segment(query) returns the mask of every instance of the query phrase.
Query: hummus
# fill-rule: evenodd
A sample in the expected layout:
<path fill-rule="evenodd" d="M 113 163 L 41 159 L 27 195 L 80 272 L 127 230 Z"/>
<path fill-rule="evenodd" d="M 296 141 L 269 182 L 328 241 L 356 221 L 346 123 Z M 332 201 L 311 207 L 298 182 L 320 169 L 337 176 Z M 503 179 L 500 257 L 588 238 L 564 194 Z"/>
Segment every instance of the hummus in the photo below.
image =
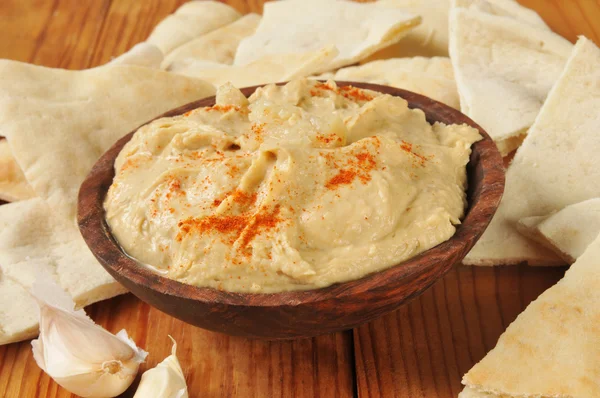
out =
<path fill-rule="evenodd" d="M 421 110 L 411 110 L 403 99 L 366 90 L 307 80 L 295 80 L 284 86 L 269 85 L 259 89 L 248 99 L 232 85 L 221 86 L 217 93 L 216 106 L 197 109 L 177 117 L 159 119 L 139 129 L 123 149 L 115 163 L 116 176 L 105 201 L 106 218 L 114 236 L 129 255 L 168 277 L 185 283 L 237 292 L 274 292 L 325 287 L 334 283 L 356 279 L 399 263 L 449 239 L 463 215 L 466 202 L 466 167 L 473 143 L 481 138 L 478 131 L 466 125 L 429 124 Z"/>

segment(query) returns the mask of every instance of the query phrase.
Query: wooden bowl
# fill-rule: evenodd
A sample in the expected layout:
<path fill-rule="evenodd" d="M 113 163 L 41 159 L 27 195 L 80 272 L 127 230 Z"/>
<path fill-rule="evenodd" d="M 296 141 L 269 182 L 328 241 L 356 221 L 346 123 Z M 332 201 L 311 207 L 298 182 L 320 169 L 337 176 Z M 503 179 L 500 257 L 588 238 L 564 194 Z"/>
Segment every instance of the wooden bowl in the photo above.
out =
<path fill-rule="evenodd" d="M 114 176 L 114 161 L 125 144 L 131 139 L 133 132 L 122 138 L 99 159 L 82 185 L 79 193 L 78 222 L 82 235 L 93 253 L 108 272 L 137 297 L 164 312 L 191 324 L 214 331 L 253 338 L 286 339 L 313 336 L 352 328 L 387 313 L 420 294 L 450 270 L 452 266 L 460 262 L 484 231 L 498 207 L 504 188 L 504 169 L 502 159 L 493 141 L 478 125 L 458 111 L 426 97 L 404 90 L 378 85 L 349 82 L 338 82 L 402 97 L 407 100 L 411 108 L 419 108 L 424 111 L 429 122 L 465 123 L 478 129 L 484 139 L 474 144 L 467 170 L 468 174 L 468 206 L 463 222 L 449 240 L 400 264 L 357 280 L 336 284 L 322 289 L 266 294 L 234 293 L 184 284 L 161 276 L 140 265 L 125 254 L 112 236 L 105 220 L 103 201 Z M 215 97 L 210 97 L 177 108 L 158 117 L 179 115 L 196 108 L 214 105 Z M 254 92 L 256 86 L 241 90 L 247 96 Z"/>

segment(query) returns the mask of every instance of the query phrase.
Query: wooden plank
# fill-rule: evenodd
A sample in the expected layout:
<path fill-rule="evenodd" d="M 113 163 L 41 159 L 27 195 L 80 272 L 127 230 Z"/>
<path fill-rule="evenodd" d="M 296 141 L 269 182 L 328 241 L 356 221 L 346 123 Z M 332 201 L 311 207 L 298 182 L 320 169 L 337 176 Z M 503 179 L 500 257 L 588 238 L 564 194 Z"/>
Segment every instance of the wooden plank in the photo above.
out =
<path fill-rule="evenodd" d="M 19 61 L 28 62 L 32 59 L 39 46 L 38 42 L 51 18 L 56 10 L 55 2 L 40 0 L 35 1 L 0 1 L 0 58 L 7 58 L 14 59 Z"/>

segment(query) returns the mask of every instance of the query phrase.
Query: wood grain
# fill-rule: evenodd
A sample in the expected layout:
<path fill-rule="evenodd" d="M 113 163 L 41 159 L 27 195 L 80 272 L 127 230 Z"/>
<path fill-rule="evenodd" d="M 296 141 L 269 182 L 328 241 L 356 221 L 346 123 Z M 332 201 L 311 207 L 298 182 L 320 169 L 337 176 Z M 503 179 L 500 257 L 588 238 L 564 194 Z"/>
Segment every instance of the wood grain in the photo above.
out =
<path fill-rule="evenodd" d="M 170 332 L 180 343 L 179 351 L 192 396 L 221 397 L 276 397 L 280 396 L 333 397 L 455 397 L 460 388 L 460 376 L 493 346 L 504 329 L 528 303 L 562 276 L 564 269 L 516 267 L 486 269 L 458 267 L 417 300 L 393 313 L 351 332 L 292 342 L 265 343 L 223 336 L 191 327 L 148 306 L 130 294 L 87 307 L 91 317 L 114 333 L 125 326 L 135 339 L 152 353 L 143 368 L 151 367 L 167 355 L 170 345 L 165 335 Z M 58 66 L 75 69 L 97 65 L 118 55 L 148 34 L 155 23 L 186 0 L 1 0 L 0 5 L 0 57 L 49 66 Z M 29 342 L 0 346 L 0 396 L 9 398 L 26 397 L 73 397 L 40 371 L 33 361 Z M 600 36 L 600 2 L 596 0 L 518 0 L 523 4 L 535 9 L 555 31 L 573 41 L 578 34 L 587 34 L 599 44 Z M 242 12 L 261 12 L 263 0 L 227 0 Z M 132 388 L 125 396 L 133 396 Z M 130 327 L 136 323 L 145 327 Z"/>
<path fill-rule="evenodd" d="M 553 30 L 574 43 L 577 39 L 577 35 L 585 35 L 596 43 L 600 43 L 600 1 L 596 0 L 518 0 L 521 4 L 537 11 L 538 13 Z"/>

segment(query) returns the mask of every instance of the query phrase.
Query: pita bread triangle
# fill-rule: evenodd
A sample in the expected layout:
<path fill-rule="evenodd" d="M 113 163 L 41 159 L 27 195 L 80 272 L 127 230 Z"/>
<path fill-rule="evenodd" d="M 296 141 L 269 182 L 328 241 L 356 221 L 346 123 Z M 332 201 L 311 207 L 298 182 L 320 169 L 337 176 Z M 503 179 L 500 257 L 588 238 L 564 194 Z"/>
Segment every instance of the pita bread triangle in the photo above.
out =
<path fill-rule="evenodd" d="M 541 17 L 533 10 L 523 6 L 514 0 L 450 0 L 451 6 L 454 7 L 458 7 L 481 11 L 491 15 L 510 17 L 511 18 L 534 27 L 544 30 L 551 31 L 551 30 Z"/>
<path fill-rule="evenodd" d="M 548 93 L 558 78 L 571 51 L 573 45 L 565 39 L 549 30 L 511 16 L 490 14 L 477 7 L 463 8 L 458 6 L 451 9 L 449 19 L 450 32 L 449 49 L 461 102 L 461 110 L 484 128 L 494 140 L 502 154 L 506 155 L 518 147 L 527 131 L 534 121 Z"/>
<path fill-rule="evenodd" d="M 387 85 L 411 91 L 427 96 L 459 110 L 459 100 L 450 59 L 446 57 L 434 57 L 430 58 L 420 57 L 411 58 L 396 58 L 373 61 L 362 65 L 338 69 L 333 78 L 339 80 L 356 81 Z M 328 79 L 325 75 L 318 77 Z"/>
<path fill-rule="evenodd" d="M 149 36 L 146 42 L 156 45 L 162 52 L 166 56 L 174 49 L 193 39 L 227 24 L 231 23 L 241 17 L 241 14 L 231 7 L 218 1 L 207 0 L 205 1 L 190 1 L 185 3 L 176 10 L 173 14 L 169 15 L 156 26 Z"/>
<path fill-rule="evenodd" d="M 166 70 L 177 72 L 198 60 L 206 61 L 210 61 L 223 64 L 232 64 L 234 59 L 235 53 L 241 40 L 254 33 L 261 19 L 259 15 L 250 13 L 233 22 L 188 42 L 178 47 L 169 54 L 164 60 L 161 67 Z"/>
<path fill-rule="evenodd" d="M 225 65 L 207 61 L 197 61 L 177 71 L 177 73 L 200 78 L 218 86 L 223 84 L 230 83 L 237 87 L 244 87 L 268 83 L 273 83 L 287 81 L 300 77 L 305 77 L 314 73 L 324 65 L 328 64 L 338 53 L 337 49 L 333 46 L 329 46 L 316 51 L 311 51 L 303 53 L 274 55 L 265 56 L 244 66 L 234 65 Z"/>
<path fill-rule="evenodd" d="M 26 289 L 32 284 L 35 276 L 42 272 L 52 275 L 63 289 L 69 293 L 80 307 L 123 293 L 124 289 L 111 278 L 97 262 L 82 239 L 75 222 L 77 194 L 79 186 L 99 156 L 118 139 L 144 122 L 168 110 L 214 93 L 214 87 L 203 81 L 143 67 L 122 65 L 107 66 L 81 71 L 60 70 L 4 60 L 0 64 L 0 133 L 9 139 L 15 157 L 39 197 L 0 206 L 0 345 L 34 336 L 38 329 L 28 315 L 23 320 L 13 318 L 23 312 L 31 313 L 33 302 L 28 298 Z M 16 301 L 19 312 L 13 310 Z"/>
<path fill-rule="evenodd" d="M 0 291 L 2 295 L 0 298 L 0 345 L 23 340 L 35 337 L 38 333 L 38 306 L 26 289 L 16 282 L 4 275 L 0 271 Z"/>
<path fill-rule="evenodd" d="M 392 7 L 403 9 L 409 12 L 422 17 L 422 23 L 413 29 L 397 43 L 379 51 L 371 59 L 385 59 L 393 57 L 404 57 L 423 56 L 430 57 L 439 56 L 448 57 L 448 16 L 450 1 L 428 0 L 378 0 L 377 4 L 381 6 Z"/>
<path fill-rule="evenodd" d="M 11 202 L 33 198 L 35 193 L 25 178 L 22 171 L 14 157 L 7 140 L 0 138 L 0 199 Z M 147 43 L 139 43 L 134 46 L 127 52 L 118 56 L 106 65 L 135 65 L 144 66 L 150 68 L 159 68 L 163 58 L 162 52 L 155 45 Z"/>
<path fill-rule="evenodd" d="M 518 233 L 516 226 L 518 221 L 526 217 L 547 215 L 575 203 L 600 196 L 600 168 L 598 164 L 600 149 L 600 115 L 598 111 L 600 107 L 600 48 L 582 36 L 575 46 L 562 74 L 550 93 L 522 146 L 518 150 L 507 171 L 505 192 L 501 203 L 490 225 L 463 262 L 470 265 L 494 265 L 526 262 L 531 265 L 557 265 L 565 263 L 551 251 Z"/>
<path fill-rule="evenodd" d="M 597 237 L 566 273 L 564 278 L 541 295 L 526 308 L 508 328 L 491 351 L 463 377 L 463 383 L 471 389 L 458 396 L 462 398 L 476 397 L 600 397 L 600 291 L 600 237 Z"/>
<path fill-rule="evenodd" d="M 595 198 L 567 206 L 549 216 L 527 217 L 518 221 L 517 230 L 525 236 L 538 242 L 553 251 L 567 262 L 572 263 L 580 256 L 600 232 L 600 198 Z"/>
<path fill-rule="evenodd" d="M 10 202 L 31 198 L 35 196 L 35 193 L 27 181 L 22 171 L 15 160 L 7 140 L 0 139 L 0 199 Z M 154 68 L 159 68 L 163 58 L 162 52 L 154 45 L 144 42 L 133 46 L 130 50 L 114 59 L 104 66 L 111 65 L 136 65 Z"/>
<path fill-rule="evenodd" d="M 462 7 L 477 9 L 493 15 L 508 16 L 541 29 L 551 30 L 536 12 L 526 7 L 522 6 L 514 0 L 456 0 L 452 1 L 446 0 L 378 0 L 377 5 L 400 8 L 422 17 L 422 23 L 413 29 L 397 43 L 380 50 L 362 62 L 369 62 L 374 60 L 398 57 L 407 57 L 422 56 L 427 57 L 448 56 L 448 20 L 451 2 Z"/>
<path fill-rule="evenodd" d="M 409 30 L 418 25 L 421 18 L 398 8 L 380 6 L 376 3 L 364 4 L 342 0 L 286 0 L 266 3 L 260 24 L 253 35 L 241 41 L 234 60 L 234 65 L 244 65 L 267 56 L 312 52 L 328 46 L 335 46 L 339 52 L 333 60 L 319 69 L 315 73 L 328 71 L 360 61 L 380 49 L 395 43 L 407 34 Z M 352 27 L 347 30 L 342 27 Z"/>

